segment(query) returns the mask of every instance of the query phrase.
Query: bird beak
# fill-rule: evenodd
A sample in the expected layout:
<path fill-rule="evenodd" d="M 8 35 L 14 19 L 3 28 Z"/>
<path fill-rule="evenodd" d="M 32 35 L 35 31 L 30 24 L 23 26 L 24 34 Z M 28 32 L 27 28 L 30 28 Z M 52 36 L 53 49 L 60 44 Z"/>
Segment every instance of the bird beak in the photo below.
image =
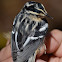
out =
<path fill-rule="evenodd" d="M 46 14 L 47 17 L 51 19 L 53 19 L 53 17 L 49 16 L 51 15 Z"/>

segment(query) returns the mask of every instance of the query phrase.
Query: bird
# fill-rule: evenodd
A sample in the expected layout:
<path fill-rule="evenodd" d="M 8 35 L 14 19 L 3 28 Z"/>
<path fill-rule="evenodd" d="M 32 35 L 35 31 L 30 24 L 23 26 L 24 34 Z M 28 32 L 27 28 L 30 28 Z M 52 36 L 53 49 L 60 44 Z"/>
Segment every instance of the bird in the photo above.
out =
<path fill-rule="evenodd" d="M 25 3 L 25 4 L 21 10 L 17 15 L 18 16 L 15 16 L 13 24 L 12 32 L 11 43 L 12 53 L 13 61 L 16 62 L 35 62 L 36 55 L 39 50 L 39 47 L 43 45 L 44 43 L 45 35 L 47 34 L 48 30 L 48 23 L 46 19 L 46 16 L 51 18 L 48 14 L 46 10 L 45 9 L 44 5 L 40 3 L 33 1 L 29 1 Z"/>

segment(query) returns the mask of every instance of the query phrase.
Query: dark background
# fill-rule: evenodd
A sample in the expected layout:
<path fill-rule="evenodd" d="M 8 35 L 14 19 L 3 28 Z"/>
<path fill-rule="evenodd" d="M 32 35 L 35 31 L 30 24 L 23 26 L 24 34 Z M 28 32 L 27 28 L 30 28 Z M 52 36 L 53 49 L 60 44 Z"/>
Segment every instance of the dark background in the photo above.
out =
<path fill-rule="evenodd" d="M 12 25 L 14 17 L 17 15 L 23 6 L 27 1 L 31 1 L 31 0 L 0 0 L 0 32 L 7 32 L 12 30 Z M 36 1 L 43 4 L 44 5 L 46 9 L 50 16 L 51 15 L 54 19 L 52 20 L 47 18 L 47 19 L 49 23 L 49 30 L 55 29 L 59 29 L 62 30 L 62 0 L 33 0 L 32 1 Z"/>

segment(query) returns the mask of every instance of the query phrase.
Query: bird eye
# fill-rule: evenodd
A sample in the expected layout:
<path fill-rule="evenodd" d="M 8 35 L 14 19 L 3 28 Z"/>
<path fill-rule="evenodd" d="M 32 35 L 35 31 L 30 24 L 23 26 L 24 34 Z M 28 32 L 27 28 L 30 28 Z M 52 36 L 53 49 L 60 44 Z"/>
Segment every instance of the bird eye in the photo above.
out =
<path fill-rule="evenodd" d="M 27 8 L 34 8 L 34 5 L 32 5 Z"/>
<path fill-rule="evenodd" d="M 28 7 L 26 6 L 25 5 L 25 9 L 30 10 L 34 9 L 34 6 L 32 5 Z"/>

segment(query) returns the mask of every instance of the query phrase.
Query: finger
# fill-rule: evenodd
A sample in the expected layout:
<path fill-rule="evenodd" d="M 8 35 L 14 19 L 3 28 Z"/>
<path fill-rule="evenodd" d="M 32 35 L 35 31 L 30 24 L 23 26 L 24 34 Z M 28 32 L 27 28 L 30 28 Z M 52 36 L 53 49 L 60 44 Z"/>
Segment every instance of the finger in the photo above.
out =
<path fill-rule="evenodd" d="M 57 57 L 51 57 L 49 60 L 49 62 L 60 62 L 60 59 Z"/>
<path fill-rule="evenodd" d="M 0 62 L 13 62 L 12 57 L 11 57 L 7 59 Z"/>
<path fill-rule="evenodd" d="M 0 51 L 0 61 L 7 59 L 9 57 L 11 57 L 11 48 L 9 44 L 8 46 L 7 46 Z"/>
<path fill-rule="evenodd" d="M 37 60 L 35 61 L 37 62 L 46 62 L 46 61 L 39 59 Z"/>
<path fill-rule="evenodd" d="M 62 58 L 60 58 L 60 62 L 62 62 Z"/>
<path fill-rule="evenodd" d="M 46 51 L 45 50 L 44 46 L 42 46 L 41 45 L 40 50 L 38 53 L 36 58 L 38 58 L 42 55 L 44 55 L 42 54 Z"/>
<path fill-rule="evenodd" d="M 46 40 L 45 44 L 46 42 L 47 52 L 48 53 L 52 53 L 56 51 L 60 45 L 62 38 L 62 32 L 58 30 L 55 30 L 51 31 L 51 32 L 48 36 L 47 34 Z"/>
<path fill-rule="evenodd" d="M 55 53 L 54 51 L 54 55 L 60 57 L 62 57 L 62 42 L 61 44 L 57 50 L 56 51 Z"/>
<path fill-rule="evenodd" d="M 56 41 L 60 44 L 62 41 L 62 31 L 56 29 L 52 31 L 51 30 L 51 34 L 53 38 L 55 38 Z"/>

